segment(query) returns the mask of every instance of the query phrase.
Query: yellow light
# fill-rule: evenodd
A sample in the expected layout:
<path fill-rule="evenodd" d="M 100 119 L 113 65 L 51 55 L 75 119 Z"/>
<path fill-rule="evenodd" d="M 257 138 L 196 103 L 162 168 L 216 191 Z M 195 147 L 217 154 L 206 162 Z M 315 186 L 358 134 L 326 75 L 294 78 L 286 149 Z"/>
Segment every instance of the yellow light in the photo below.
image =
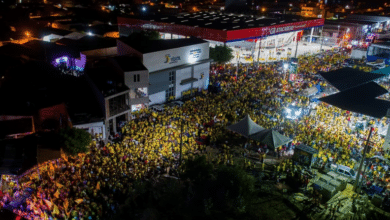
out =
<path fill-rule="evenodd" d="M 195 7 L 193 7 L 193 11 L 196 11 L 198 9 Z"/>
<path fill-rule="evenodd" d="M 26 36 L 29 36 L 31 34 L 27 31 L 25 32 Z"/>
<path fill-rule="evenodd" d="M 260 9 L 262 10 L 263 13 L 266 9 L 267 8 L 265 8 Z"/>

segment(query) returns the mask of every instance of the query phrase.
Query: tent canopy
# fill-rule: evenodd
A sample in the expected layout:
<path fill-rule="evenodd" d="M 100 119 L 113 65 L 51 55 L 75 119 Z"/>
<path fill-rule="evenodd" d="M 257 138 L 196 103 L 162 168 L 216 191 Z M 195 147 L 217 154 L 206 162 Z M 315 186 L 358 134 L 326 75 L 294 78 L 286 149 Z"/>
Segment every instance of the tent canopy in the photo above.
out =
<path fill-rule="evenodd" d="M 232 131 L 236 132 L 248 138 L 257 133 L 266 129 L 258 125 L 251 119 L 249 115 L 246 115 L 242 120 L 235 124 L 229 126 L 228 129 Z"/>
<path fill-rule="evenodd" d="M 373 82 L 369 82 L 369 83 L 340 92 L 329 96 L 320 98 L 320 100 L 327 103 L 345 110 L 347 110 L 371 116 L 377 118 L 381 118 L 387 115 L 387 111 L 390 107 L 390 102 L 385 100 L 378 99 L 374 98 L 387 93 L 388 91 L 379 85 Z"/>
<path fill-rule="evenodd" d="M 268 148 L 273 149 L 288 143 L 292 140 L 276 131 L 271 129 L 266 129 L 252 136 L 251 137 L 251 138 L 260 142 L 267 145 Z"/>
<path fill-rule="evenodd" d="M 390 67 L 386 67 L 386 68 L 379 69 L 374 71 L 372 71 L 372 73 L 376 73 L 381 74 L 390 75 Z"/>
<path fill-rule="evenodd" d="M 329 83 L 340 91 L 342 91 L 350 89 L 370 82 L 377 79 L 381 78 L 385 76 L 384 74 L 373 73 L 369 73 L 355 69 L 347 67 L 346 68 L 342 68 L 337 70 L 326 72 L 320 72 L 320 75 L 329 82 Z"/>

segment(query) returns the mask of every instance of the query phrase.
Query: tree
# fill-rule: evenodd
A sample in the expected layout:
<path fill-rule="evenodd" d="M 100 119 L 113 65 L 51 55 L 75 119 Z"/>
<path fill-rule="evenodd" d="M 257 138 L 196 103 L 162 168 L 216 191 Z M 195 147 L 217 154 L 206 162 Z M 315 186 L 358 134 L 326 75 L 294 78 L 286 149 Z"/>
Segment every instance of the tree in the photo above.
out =
<path fill-rule="evenodd" d="M 216 62 L 220 64 L 224 64 L 228 62 L 232 59 L 234 58 L 233 51 L 232 49 L 226 46 L 217 46 L 214 48 L 210 47 L 210 58 L 214 60 L 214 62 Z"/>
<path fill-rule="evenodd" d="M 143 30 L 139 32 L 134 32 L 130 35 L 129 35 L 128 39 L 133 41 L 140 42 L 146 42 L 150 40 L 156 40 L 160 39 L 160 36 L 158 32 L 156 31 L 145 31 Z"/>
<path fill-rule="evenodd" d="M 87 131 L 80 129 L 66 127 L 68 128 L 61 129 L 59 133 L 60 137 L 61 144 L 64 149 L 64 151 L 72 155 L 76 155 L 76 154 L 85 152 L 89 149 L 87 147 L 92 141 L 92 136 Z"/>

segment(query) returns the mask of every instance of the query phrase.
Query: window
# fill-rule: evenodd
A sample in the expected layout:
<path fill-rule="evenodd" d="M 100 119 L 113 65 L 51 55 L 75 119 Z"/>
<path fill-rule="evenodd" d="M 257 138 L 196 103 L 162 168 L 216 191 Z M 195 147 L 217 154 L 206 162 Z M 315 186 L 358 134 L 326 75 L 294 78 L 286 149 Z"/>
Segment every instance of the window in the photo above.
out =
<path fill-rule="evenodd" d="M 170 100 L 168 99 L 173 96 L 174 98 L 175 94 L 174 93 L 175 87 L 171 87 L 167 90 L 166 91 L 166 100 Z"/>
<path fill-rule="evenodd" d="M 171 71 L 170 73 L 169 71 L 169 80 L 173 85 L 175 82 L 175 71 Z"/>
<path fill-rule="evenodd" d="M 134 82 L 139 82 L 140 80 L 140 74 L 135 74 L 134 77 Z"/>

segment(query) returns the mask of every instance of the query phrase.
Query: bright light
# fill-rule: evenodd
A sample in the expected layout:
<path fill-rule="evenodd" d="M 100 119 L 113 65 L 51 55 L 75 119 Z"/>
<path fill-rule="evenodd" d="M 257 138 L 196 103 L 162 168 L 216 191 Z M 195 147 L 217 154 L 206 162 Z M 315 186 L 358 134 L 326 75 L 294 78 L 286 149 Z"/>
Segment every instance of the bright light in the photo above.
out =
<path fill-rule="evenodd" d="M 289 65 L 289 64 L 286 63 L 283 65 L 284 69 L 287 69 Z"/>
<path fill-rule="evenodd" d="M 94 35 L 91 33 L 93 32 L 91 32 L 86 33 L 90 36 Z"/>
<path fill-rule="evenodd" d="M 146 11 L 146 7 L 142 7 L 142 11 Z"/>
<path fill-rule="evenodd" d="M 31 34 L 27 31 L 25 32 L 26 36 L 29 36 Z"/>
<path fill-rule="evenodd" d="M 286 108 L 286 112 L 287 114 L 291 114 L 291 112 L 292 110 L 288 108 Z"/>

